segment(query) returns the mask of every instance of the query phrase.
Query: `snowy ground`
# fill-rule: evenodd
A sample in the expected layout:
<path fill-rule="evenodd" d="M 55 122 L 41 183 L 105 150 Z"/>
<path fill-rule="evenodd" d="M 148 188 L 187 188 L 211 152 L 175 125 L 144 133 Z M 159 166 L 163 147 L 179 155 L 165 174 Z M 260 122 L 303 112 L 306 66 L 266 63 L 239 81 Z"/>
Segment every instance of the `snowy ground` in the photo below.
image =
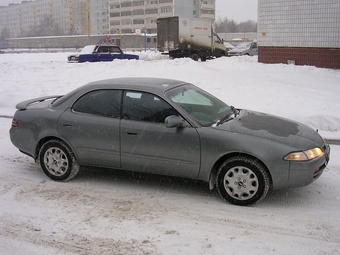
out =
<path fill-rule="evenodd" d="M 205 62 L 194 62 L 188 59 L 170 60 L 155 53 L 141 54 L 140 61 L 116 61 L 109 63 L 70 64 L 66 62 L 67 53 L 28 53 L 24 54 L 4 54 L 0 55 L 0 162 L 0 254 L 147 254 L 151 255 L 194 254 L 330 254 L 340 254 L 340 145 L 331 145 L 331 160 L 323 175 L 308 187 L 271 192 L 264 201 L 253 207 L 238 207 L 225 203 L 214 190 L 210 192 L 206 183 L 187 180 L 96 169 L 84 169 L 72 182 L 60 183 L 49 180 L 32 159 L 20 153 L 10 142 L 8 133 L 11 123 L 11 119 L 17 103 L 26 99 L 47 95 L 63 94 L 90 81 L 115 77 L 136 76 L 173 78 L 191 82 L 207 90 L 231 105 L 274 114 L 300 121 L 318 130 L 326 138 L 340 139 L 340 71 L 310 67 L 283 65 L 268 65 L 257 63 L 257 57 L 223 58 Z"/>

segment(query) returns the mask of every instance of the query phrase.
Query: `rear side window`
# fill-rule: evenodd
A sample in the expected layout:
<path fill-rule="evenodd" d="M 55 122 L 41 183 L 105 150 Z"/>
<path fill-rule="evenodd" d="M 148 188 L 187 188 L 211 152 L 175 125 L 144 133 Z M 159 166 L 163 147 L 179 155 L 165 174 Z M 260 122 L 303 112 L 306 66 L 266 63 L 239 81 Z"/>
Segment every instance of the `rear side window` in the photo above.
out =
<path fill-rule="evenodd" d="M 76 112 L 94 115 L 106 117 L 116 118 L 120 118 L 121 103 L 121 99 L 122 91 L 120 90 L 97 90 L 88 93 L 79 98 L 73 106 L 73 111 Z"/>

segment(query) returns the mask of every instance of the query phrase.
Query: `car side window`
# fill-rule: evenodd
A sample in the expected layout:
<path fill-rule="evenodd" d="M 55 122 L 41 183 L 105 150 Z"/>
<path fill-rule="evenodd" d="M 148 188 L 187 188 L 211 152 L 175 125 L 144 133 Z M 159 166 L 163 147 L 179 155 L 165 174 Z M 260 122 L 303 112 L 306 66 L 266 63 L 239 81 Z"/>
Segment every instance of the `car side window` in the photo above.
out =
<path fill-rule="evenodd" d="M 125 91 L 123 99 L 123 119 L 133 120 L 138 121 L 143 121 L 159 123 L 164 123 L 166 117 L 173 115 L 178 115 L 177 111 L 169 104 L 162 99 L 152 94 L 143 92 L 131 91 Z"/>
<path fill-rule="evenodd" d="M 109 48 L 105 46 L 100 46 L 98 50 L 98 53 L 109 53 Z"/>
<path fill-rule="evenodd" d="M 121 54 L 122 53 L 120 49 L 118 47 L 114 46 L 113 46 L 111 47 L 110 48 L 110 53 L 117 53 Z"/>
<path fill-rule="evenodd" d="M 73 111 L 76 112 L 94 115 L 115 118 L 120 118 L 121 104 L 121 100 L 122 90 L 95 90 L 97 91 L 92 91 L 86 94 L 79 98 L 73 106 Z"/>

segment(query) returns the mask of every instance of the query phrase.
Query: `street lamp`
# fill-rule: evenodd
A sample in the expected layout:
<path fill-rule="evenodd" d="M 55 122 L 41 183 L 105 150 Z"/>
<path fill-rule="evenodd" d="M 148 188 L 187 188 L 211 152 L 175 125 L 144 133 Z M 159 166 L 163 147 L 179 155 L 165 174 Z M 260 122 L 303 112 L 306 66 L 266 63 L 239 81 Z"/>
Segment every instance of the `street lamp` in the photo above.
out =
<path fill-rule="evenodd" d="M 144 37 L 144 52 L 146 52 L 146 29 L 143 25 Z"/>
<path fill-rule="evenodd" d="M 87 15 L 87 26 L 88 36 L 90 36 L 90 11 L 86 8 L 83 9 L 86 11 Z"/>

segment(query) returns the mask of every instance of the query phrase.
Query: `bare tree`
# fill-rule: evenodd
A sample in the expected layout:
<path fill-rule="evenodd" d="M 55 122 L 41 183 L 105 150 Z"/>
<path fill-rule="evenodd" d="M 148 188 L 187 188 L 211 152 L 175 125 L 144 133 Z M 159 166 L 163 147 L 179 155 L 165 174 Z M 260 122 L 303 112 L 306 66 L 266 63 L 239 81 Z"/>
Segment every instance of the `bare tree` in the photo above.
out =
<path fill-rule="evenodd" d="M 246 32 L 256 32 L 257 30 L 257 23 L 254 21 L 249 20 L 244 22 L 239 23 L 239 24 L 233 20 L 228 20 L 228 18 L 223 18 L 225 19 L 218 18 L 218 20 L 214 23 L 216 32 L 221 33 L 227 33 Z"/>

